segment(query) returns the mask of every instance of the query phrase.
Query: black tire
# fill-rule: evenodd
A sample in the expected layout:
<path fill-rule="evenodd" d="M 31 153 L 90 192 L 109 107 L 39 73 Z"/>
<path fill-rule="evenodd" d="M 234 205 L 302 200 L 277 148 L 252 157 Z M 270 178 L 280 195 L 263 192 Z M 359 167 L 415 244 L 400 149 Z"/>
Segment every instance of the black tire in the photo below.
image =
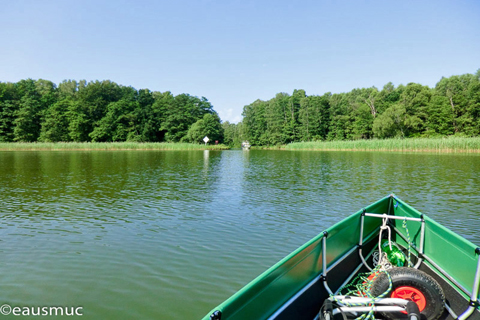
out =
<path fill-rule="evenodd" d="M 436 320 L 443 314 L 445 306 L 445 296 L 443 290 L 436 280 L 424 272 L 416 269 L 404 267 L 396 267 L 389 270 L 388 271 L 392 280 L 392 288 L 385 298 L 390 297 L 393 291 L 400 287 L 406 286 L 415 288 L 423 294 L 426 304 L 423 310 L 420 311 L 422 320 Z M 376 297 L 385 292 L 389 286 L 389 281 L 387 275 L 383 272 L 377 276 L 372 285 L 371 290 L 372 295 Z M 387 313 L 380 313 L 387 319 L 406 319 L 408 315 L 398 312 L 391 312 Z"/>

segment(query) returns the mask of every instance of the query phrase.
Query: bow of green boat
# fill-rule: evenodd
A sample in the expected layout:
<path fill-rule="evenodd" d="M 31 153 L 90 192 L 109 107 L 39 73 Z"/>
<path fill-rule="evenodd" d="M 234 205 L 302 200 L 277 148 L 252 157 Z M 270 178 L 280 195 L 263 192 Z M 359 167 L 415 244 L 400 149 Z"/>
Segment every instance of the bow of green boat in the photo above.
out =
<path fill-rule="evenodd" d="M 277 263 L 207 314 L 202 320 L 289 319 L 310 319 L 381 318 L 390 319 L 403 318 L 428 320 L 447 319 L 480 319 L 479 295 L 480 275 L 480 248 L 416 210 L 392 194 L 362 209 L 324 231 Z"/>

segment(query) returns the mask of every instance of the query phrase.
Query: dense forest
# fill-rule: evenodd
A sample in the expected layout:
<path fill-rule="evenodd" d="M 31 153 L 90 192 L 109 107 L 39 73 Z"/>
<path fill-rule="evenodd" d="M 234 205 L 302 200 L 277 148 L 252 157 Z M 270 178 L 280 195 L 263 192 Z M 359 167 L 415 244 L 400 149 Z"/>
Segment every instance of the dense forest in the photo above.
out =
<path fill-rule="evenodd" d="M 331 140 L 346 140 L 399 137 L 430 137 L 456 135 L 465 136 L 476 136 L 480 134 L 480 69 L 474 74 L 467 74 L 441 79 L 434 88 L 415 83 L 395 87 L 392 83 L 387 83 L 381 91 L 374 87 L 358 89 L 345 93 L 306 96 L 305 90 L 294 90 L 293 94 L 279 93 L 273 98 L 267 101 L 258 100 L 243 108 L 243 121 L 234 128 L 227 128 L 225 135 L 239 134 L 241 138 L 248 139 L 252 145 L 276 145 L 302 141 Z"/>
<path fill-rule="evenodd" d="M 22 80 L 16 83 L 0 82 L 0 141 L 33 142 L 37 141 L 52 142 L 60 141 L 91 142 L 135 141 L 140 142 L 189 142 L 202 143 L 203 137 L 207 135 L 212 143 L 216 141 L 238 147 L 242 140 L 249 140 L 252 145 L 269 146 L 301 141 L 346 140 L 399 137 L 480 136 L 480 69 L 474 74 L 467 74 L 441 79 L 434 88 L 415 83 L 396 86 L 389 82 L 380 91 L 376 87 L 357 89 L 344 93 L 307 96 L 305 90 L 294 90 L 293 94 L 279 93 L 268 101 L 257 100 L 243 108 L 243 121 L 237 124 L 222 122 L 207 99 L 184 94 L 175 96 L 168 92 L 153 92 L 147 89 L 138 90 L 108 81 L 83 81 L 65 80 L 57 86 L 49 80 Z"/>
<path fill-rule="evenodd" d="M 125 141 L 150 142 L 202 142 L 203 136 L 208 135 L 211 141 L 223 141 L 223 129 L 218 115 L 205 97 L 200 98 L 186 94 L 174 96 L 169 92 L 152 92 L 147 89 L 137 90 L 131 87 L 122 86 L 110 81 L 97 81 L 93 82 L 66 80 L 56 86 L 52 81 L 27 79 L 14 83 L 0 83 L 0 141 L 34 142 L 38 141 L 47 142 L 67 141 L 80 142 L 102 142 Z"/>

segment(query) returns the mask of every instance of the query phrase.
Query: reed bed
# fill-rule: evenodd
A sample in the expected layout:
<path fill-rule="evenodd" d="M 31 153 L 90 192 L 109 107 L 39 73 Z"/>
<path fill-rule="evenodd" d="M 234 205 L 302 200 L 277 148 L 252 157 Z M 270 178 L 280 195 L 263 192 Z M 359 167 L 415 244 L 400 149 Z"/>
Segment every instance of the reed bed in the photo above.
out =
<path fill-rule="evenodd" d="M 0 143 L 0 151 L 23 151 L 46 150 L 50 151 L 75 150 L 206 150 L 220 150 L 229 149 L 226 145 L 208 145 L 188 143 L 150 143 L 128 142 L 57 142 L 35 142 L 31 143 L 9 142 Z"/>
<path fill-rule="evenodd" d="M 420 138 L 398 139 L 389 139 L 381 140 L 377 139 L 369 140 L 339 141 L 325 141 L 292 143 L 285 146 L 285 150 L 327 150 L 350 151 L 390 151 L 413 152 L 427 152 L 450 153 L 475 153 L 480 152 L 480 137 L 448 137 L 446 138 Z"/>

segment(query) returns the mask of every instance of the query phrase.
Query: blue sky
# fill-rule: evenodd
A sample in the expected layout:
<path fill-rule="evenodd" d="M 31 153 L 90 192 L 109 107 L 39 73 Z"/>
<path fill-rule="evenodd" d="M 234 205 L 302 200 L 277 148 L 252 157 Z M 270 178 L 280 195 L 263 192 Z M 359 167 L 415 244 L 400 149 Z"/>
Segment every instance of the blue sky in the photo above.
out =
<path fill-rule="evenodd" d="M 380 89 L 389 81 L 396 85 L 416 82 L 433 87 L 444 76 L 476 72 L 480 67 L 480 0 L 400 1 L 373 0 L 341 1 L 248 1 L 213 0 L 185 1 L 140 1 L 0 0 L 0 81 L 5 82 L 29 78 L 50 80 L 58 84 L 65 79 L 110 80 L 123 85 L 177 94 L 184 93 L 208 98 L 223 121 L 239 122 L 243 107 L 257 99 L 268 100 L 280 92 L 292 93 L 294 89 L 303 89 L 310 95 L 345 92 L 355 88 L 375 86 Z"/>

